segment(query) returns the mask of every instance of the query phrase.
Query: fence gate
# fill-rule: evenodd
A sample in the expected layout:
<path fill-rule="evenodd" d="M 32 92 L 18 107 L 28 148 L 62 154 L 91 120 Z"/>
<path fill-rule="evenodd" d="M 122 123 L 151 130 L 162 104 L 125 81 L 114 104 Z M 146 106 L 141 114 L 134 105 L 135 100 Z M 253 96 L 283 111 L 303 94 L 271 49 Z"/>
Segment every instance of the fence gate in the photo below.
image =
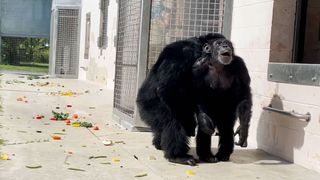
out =
<path fill-rule="evenodd" d="M 51 39 L 53 44 L 52 46 L 51 61 L 52 65 L 50 70 L 50 74 L 58 77 L 69 78 L 78 78 L 79 53 L 80 17 L 80 8 L 74 7 L 76 8 L 64 7 L 58 7 L 53 10 L 54 17 L 52 23 L 52 31 L 53 31 Z"/>
<path fill-rule="evenodd" d="M 167 44 L 177 40 L 208 33 L 216 32 L 225 34 L 228 38 L 230 34 L 232 0 L 151 0 L 120 0 L 119 6 L 117 45 L 116 69 L 114 98 L 114 118 L 124 126 L 132 130 L 143 130 L 147 127 L 140 119 L 136 109 L 135 100 L 138 89 L 156 60 L 163 47 Z"/>

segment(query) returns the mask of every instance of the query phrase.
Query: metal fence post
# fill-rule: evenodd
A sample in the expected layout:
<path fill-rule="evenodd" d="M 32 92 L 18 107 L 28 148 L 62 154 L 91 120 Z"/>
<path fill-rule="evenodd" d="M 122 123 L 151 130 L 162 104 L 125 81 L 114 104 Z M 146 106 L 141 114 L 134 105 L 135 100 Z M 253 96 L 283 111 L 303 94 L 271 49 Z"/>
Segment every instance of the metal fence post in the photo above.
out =
<path fill-rule="evenodd" d="M 233 4 L 233 0 L 225 0 L 224 15 L 223 24 L 223 28 L 222 32 L 229 40 L 231 35 L 232 18 Z"/>

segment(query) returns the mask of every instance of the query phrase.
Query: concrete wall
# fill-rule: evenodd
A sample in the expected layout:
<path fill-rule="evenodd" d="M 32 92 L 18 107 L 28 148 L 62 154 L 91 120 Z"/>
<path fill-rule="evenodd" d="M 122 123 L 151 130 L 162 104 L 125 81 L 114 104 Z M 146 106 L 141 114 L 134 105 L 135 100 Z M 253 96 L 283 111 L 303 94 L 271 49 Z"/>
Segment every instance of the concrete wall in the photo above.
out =
<path fill-rule="evenodd" d="M 107 27 L 108 43 L 107 48 L 103 49 L 98 47 L 98 41 L 100 25 L 100 11 L 99 6 L 100 0 L 82 0 L 81 26 L 80 51 L 79 79 L 92 81 L 99 83 L 106 84 L 107 88 L 114 88 L 115 64 L 116 49 L 114 45 L 114 37 L 116 36 L 117 26 L 117 13 L 118 5 L 115 0 L 110 0 L 108 10 L 108 23 Z M 89 11 L 91 14 L 91 22 L 90 43 L 89 58 L 87 59 L 84 58 L 85 43 L 86 23 L 86 15 Z"/>
<path fill-rule="evenodd" d="M 234 43 L 236 54 L 244 58 L 251 75 L 252 83 L 253 100 L 254 104 L 253 109 L 253 114 L 249 137 L 249 144 L 257 147 L 292 162 L 320 172 L 320 87 L 297 85 L 269 82 L 267 78 L 268 62 L 291 62 L 292 52 L 294 20 L 295 8 L 295 0 L 234 0 L 234 4 L 232 28 L 231 39 Z M 283 115 L 262 110 L 263 106 L 267 106 L 271 103 L 275 107 L 282 108 L 285 110 L 294 110 L 300 113 L 310 112 L 312 117 L 309 123 Z"/>

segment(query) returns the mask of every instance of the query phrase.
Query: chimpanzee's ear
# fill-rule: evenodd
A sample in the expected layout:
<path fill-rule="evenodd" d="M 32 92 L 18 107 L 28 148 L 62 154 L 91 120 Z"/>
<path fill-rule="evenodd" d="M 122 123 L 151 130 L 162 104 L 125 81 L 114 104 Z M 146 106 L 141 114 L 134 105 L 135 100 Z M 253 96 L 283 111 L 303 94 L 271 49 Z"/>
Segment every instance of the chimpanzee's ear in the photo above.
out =
<path fill-rule="evenodd" d="M 205 43 L 202 49 L 204 53 L 208 54 L 212 53 L 212 49 L 210 45 L 207 43 Z"/>

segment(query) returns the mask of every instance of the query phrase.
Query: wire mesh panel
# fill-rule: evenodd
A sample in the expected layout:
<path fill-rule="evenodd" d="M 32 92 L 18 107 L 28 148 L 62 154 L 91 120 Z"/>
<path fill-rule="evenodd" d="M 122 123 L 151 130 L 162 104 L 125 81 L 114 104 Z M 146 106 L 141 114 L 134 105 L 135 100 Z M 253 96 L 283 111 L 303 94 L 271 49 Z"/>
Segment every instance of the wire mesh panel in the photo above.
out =
<path fill-rule="evenodd" d="M 8 68 L 12 68 L 15 70 L 20 71 L 39 72 L 44 73 L 48 72 L 49 50 L 49 42 L 47 38 L 33 38 L 11 37 L 1 37 L 1 55 L 0 60 L 1 58 L 0 64 L 13 66 L 17 66 L 15 67 L 3 66 L 4 69 Z"/>
<path fill-rule="evenodd" d="M 58 9 L 57 20 L 56 48 L 55 71 L 56 76 L 68 77 L 77 77 L 78 72 L 79 54 L 79 9 Z"/>
<path fill-rule="evenodd" d="M 114 107 L 127 115 L 132 117 L 134 113 L 137 79 L 137 69 L 139 46 L 140 20 L 141 18 L 141 0 L 120 0 L 119 3 L 118 31 L 117 38 L 117 44 L 116 67 L 115 79 L 114 100 Z"/>
<path fill-rule="evenodd" d="M 223 23 L 224 6 L 225 0 L 169 0 L 165 1 L 161 0 L 153 0 L 152 2 L 150 34 L 148 60 L 148 65 L 147 69 L 149 71 L 157 59 L 158 55 L 166 44 L 189 37 L 196 36 L 203 34 L 215 32 L 222 33 Z"/>

